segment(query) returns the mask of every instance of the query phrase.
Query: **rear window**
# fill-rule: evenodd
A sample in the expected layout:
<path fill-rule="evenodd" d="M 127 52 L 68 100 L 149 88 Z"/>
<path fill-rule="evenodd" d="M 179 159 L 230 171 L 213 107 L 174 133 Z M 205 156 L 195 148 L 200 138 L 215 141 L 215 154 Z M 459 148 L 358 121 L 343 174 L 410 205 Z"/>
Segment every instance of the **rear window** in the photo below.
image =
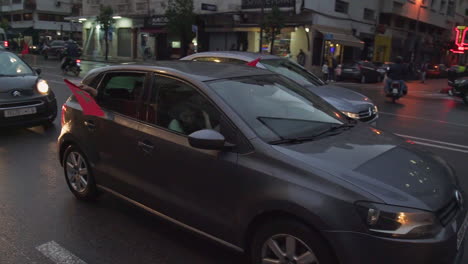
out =
<path fill-rule="evenodd" d="M 57 41 L 52 41 L 50 45 L 53 46 L 64 46 L 65 44 L 65 42 L 63 41 L 59 41 L 55 40 Z"/>

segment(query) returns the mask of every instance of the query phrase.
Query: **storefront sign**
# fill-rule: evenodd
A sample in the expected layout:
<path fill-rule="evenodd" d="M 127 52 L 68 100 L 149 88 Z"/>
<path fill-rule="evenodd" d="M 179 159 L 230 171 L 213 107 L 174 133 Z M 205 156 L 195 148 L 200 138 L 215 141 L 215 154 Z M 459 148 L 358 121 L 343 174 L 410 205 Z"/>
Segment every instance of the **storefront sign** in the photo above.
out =
<path fill-rule="evenodd" d="M 248 9 L 261 8 L 262 6 L 265 8 L 272 8 L 273 6 L 282 7 L 294 7 L 295 3 L 295 0 L 242 0 L 242 6 L 241 4 L 242 9 Z"/>
<path fill-rule="evenodd" d="M 334 38 L 333 34 L 329 33 L 325 34 L 324 35 L 324 39 L 327 40 L 333 40 Z"/>
<path fill-rule="evenodd" d="M 147 19 L 146 17 L 144 22 L 145 28 L 151 28 L 165 26 L 168 22 L 168 18 L 165 16 L 153 16 L 148 18 Z"/>
<path fill-rule="evenodd" d="M 202 10 L 211 11 L 217 11 L 217 5 L 203 3 L 201 4 L 201 8 Z"/>

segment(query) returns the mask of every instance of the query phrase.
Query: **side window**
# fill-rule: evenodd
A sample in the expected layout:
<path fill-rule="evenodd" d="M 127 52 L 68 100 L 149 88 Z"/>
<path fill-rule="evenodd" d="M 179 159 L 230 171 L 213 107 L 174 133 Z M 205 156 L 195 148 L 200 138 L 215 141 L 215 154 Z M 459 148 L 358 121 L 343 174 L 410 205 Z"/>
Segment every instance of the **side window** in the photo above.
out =
<path fill-rule="evenodd" d="M 212 57 L 196 57 L 198 58 L 194 58 L 193 61 L 208 62 L 220 62 L 222 61 L 218 58 Z"/>
<path fill-rule="evenodd" d="M 194 61 L 213 62 L 221 63 L 240 64 L 246 64 L 246 62 L 242 60 L 230 58 L 214 57 L 199 57 L 192 60 Z"/>
<path fill-rule="evenodd" d="M 130 117 L 137 118 L 138 102 L 144 87 L 145 75 L 144 73 L 130 72 L 117 72 L 106 74 L 103 80 L 102 80 L 98 94 L 98 98 L 99 104 L 108 109 Z"/>
<path fill-rule="evenodd" d="M 171 78 L 157 75 L 154 79 L 150 105 L 154 108 L 149 108 L 148 121 L 160 126 L 182 134 L 187 135 L 202 129 L 214 129 L 220 131 L 220 115 L 216 108 L 198 91 L 190 85 L 184 82 Z M 155 116 L 155 118 L 150 117 Z"/>

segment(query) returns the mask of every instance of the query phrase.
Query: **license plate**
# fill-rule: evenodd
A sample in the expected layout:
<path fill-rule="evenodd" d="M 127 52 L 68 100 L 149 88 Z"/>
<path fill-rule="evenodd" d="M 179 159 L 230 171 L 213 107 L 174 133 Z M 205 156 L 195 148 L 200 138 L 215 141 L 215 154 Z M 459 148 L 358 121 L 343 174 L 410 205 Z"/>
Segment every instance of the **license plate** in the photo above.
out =
<path fill-rule="evenodd" d="M 394 88 L 393 88 L 392 92 L 393 94 L 397 94 L 398 93 L 398 89 Z"/>
<path fill-rule="evenodd" d="M 464 220 L 464 221 L 459 230 L 457 236 L 457 249 L 458 251 L 464 239 L 466 232 L 468 228 L 468 213 L 467 215 Z"/>
<path fill-rule="evenodd" d="M 6 117 L 10 117 L 26 115 L 34 114 L 37 112 L 36 107 L 30 107 L 26 108 L 22 108 L 18 109 L 6 110 L 4 112 L 4 116 Z"/>

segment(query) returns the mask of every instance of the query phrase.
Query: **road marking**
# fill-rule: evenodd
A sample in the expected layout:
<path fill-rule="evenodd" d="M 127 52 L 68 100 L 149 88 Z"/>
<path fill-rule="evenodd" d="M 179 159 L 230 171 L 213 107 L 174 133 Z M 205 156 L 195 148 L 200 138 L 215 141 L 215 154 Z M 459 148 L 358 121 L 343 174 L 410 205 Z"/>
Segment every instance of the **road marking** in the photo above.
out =
<path fill-rule="evenodd" d="M 422 120 L 427 121 L 439 123 L 449 124 L 450 125 L 464 127 L 468 127 L 468 124 L 459 124 L 445 121 L 439 120 L 429 119 L 417 117 L 416 116 L 402 115 L 385 112 L 379 111 L 379 114 L 394 116 L 399 117 L 414 119 Z"/>
<path fill-rule="evenodd" d="M 62 247 L 57 243 L 54 241 L 50 241 L 35 248 L 39 251 L 44 255 L 55 263 L 58 264 L 86 264 L 86 262 L 85 262 L 67 250 Z"/>
<path fill-rule="evenodd" d="M 455 144 L 453 143 L 441 141 L 434 140 L 417 137 L 407 135 L 399 134 L 395 134 L 395 135 L 413 140 L 414 143 L 421 145 L 437 148 L 464 153 L 468 153 L 468 146 L 466 145 Z"/>

